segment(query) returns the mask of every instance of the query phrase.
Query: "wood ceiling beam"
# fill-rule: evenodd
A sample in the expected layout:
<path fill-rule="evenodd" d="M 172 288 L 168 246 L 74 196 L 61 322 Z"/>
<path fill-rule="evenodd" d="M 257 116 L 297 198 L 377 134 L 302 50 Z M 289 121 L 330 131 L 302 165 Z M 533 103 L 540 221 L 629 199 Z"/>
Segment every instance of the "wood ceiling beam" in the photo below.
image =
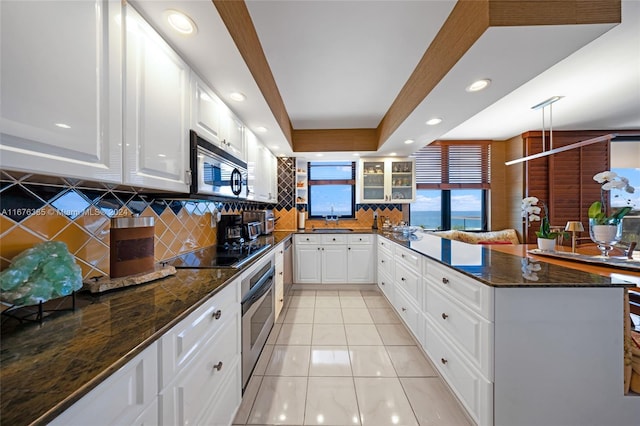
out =
<path fill-rule="evenodd" d="M 333 152 L 356 151 L 360 152 L 377 150 L 377 136 L 376 129 L 311 129 L 307 130 L 293 130 L 294 151 L 299 152 Z"/>
<path fill-rule="evenodd" d="M 247 66 L 263 95 L 278 124 L 289 143 L 293 148 L 292 127 L 290 119 L 270 68 L 248 10 L 244 1 L 212 0 L 214 5 L 226 26 Z"/>
<path fill-rule="evenodd" d="M 568 25 L 579 24 L 621 23 L 621 0 L 458 0 L 451 13 L 383 118 L 377 129 L 379 148 L 428 95 L 490 26 Z"/>

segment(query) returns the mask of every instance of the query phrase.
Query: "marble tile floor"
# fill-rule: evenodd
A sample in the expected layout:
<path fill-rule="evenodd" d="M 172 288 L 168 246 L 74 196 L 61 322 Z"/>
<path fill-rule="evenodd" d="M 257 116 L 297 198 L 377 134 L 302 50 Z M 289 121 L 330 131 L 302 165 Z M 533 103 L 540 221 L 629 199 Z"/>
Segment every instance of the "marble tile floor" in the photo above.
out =
<path fill-rule="evenodd" d="M 296 290 L 289 299 L 270 335 L 245 392 L 241 406 L 234 421 L 234 425 L 328 425 L 337 426 L 372 425 L 389 426 L 396 425 L 469 426 L 473 425 L 458 402 L 441 379 L 384 297 L 376 291 Z"/>

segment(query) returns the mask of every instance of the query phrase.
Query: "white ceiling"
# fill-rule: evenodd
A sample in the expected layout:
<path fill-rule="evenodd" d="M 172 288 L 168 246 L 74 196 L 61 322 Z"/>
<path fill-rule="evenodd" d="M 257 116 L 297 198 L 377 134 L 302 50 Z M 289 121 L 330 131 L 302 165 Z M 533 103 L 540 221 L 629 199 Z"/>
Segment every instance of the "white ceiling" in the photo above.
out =
<path fill-rule="evenodd" d="M 376 154 L 386 155 L 392 152 L 405 155 L 436 139 L 485 139 L 504 140 L 529 130 L 541 129 L 541 112 L 529 108 L 555 94 L 566 97 L 554 104 L 553 129 L 640 129 L 640 2 L 624 0 L 623 5 L 623 23 L 611 29 L 611 25 L 550 26 L 490 28 L 397 130 Z M 372 128 L 377 126 L 454 5 L 455 1 L 292 1 L 248 0 L 247 5 L 268 61 L 294 128 Z M 210 0 L 136 0 L 133 4 L 252 130 L 264 125 L 269 131 L 258 135 L 276 155 L 291 155 L 312 157 L 317 154 L 293 153 Z M 185 38 L 173 34 L 162 19 L 162 12 L 169 8 L 181 9 L 196 21 L 199 31 L 195 37 Z M 463 88 L 477 78 L 490 78 L 493 82 L 487 90 L 472 95 Z M 238 104 L 227 97 L 234 90 L 248 95 L 245 102 Z M 444 119 L 440 125 L 429 127 L 423 123 L 434 115 Z M 417 143 L 405 145 L 405 139 L 414 139 Z M 323 158 L 336 158 L 330 152 Z"/>

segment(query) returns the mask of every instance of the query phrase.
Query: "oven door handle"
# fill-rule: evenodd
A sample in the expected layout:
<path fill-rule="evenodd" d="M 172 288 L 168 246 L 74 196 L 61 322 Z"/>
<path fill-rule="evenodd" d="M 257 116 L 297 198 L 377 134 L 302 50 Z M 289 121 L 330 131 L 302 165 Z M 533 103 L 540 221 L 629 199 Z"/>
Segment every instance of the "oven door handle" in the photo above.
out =
<path fill-rule="evenodd" d="M 245 297 L 241 302 L 242 308 L 242 314 L 244 315 L 254 303 L 258 300 L 271 288 L 274 275 L 275 275 L 275 266 L 272 266 L 260 279 L 249 293 Z"/>

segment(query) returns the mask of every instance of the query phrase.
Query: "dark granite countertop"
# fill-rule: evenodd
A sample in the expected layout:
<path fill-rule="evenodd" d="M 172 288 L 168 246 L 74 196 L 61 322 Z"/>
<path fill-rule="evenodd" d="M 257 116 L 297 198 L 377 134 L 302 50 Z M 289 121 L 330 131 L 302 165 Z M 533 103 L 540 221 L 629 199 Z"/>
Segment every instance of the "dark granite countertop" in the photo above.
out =
<path fill-rule="evenodd" d="M 391 232 L 379 231 L 378 233 L 386 238 L 451 268 L 463 274 L 478 280 L 491 287 L 512 287 L 516 288 L 547 287 L 634 287 L 635 284 L 619 279 L 595 274 L 546 262 L 542 260 L 519 256 L 492 250 L 490 246 L 470 244 L 463 242 L 446 239 L 428 233 L 418 233 L 410 239 Z M 540 269 L 536 271 L 526 270 L 528 266 L 536 263 L 540 265 Z"/>
<path fill-rule="evenodd" d="M 174 325 L 200 306 L 262 256 L 272 252 L 273 247 L 239 269 L 181 269 L 175 275 L 149 283 L 96 295 L 83 292 L 76 294 L 76 311 L 56 312 L 48 316 L 41 326 L 34 323 L 22 323 L 3 315 L 0 356 L 0 423 L 13 426 L 48 422 L 159 338 Z M 268 239 L 274 246 L 290 237 L 291 232 L 276 232 Z M 71 307 L 71 296 L 52 301 L 60 308 Z"/>

